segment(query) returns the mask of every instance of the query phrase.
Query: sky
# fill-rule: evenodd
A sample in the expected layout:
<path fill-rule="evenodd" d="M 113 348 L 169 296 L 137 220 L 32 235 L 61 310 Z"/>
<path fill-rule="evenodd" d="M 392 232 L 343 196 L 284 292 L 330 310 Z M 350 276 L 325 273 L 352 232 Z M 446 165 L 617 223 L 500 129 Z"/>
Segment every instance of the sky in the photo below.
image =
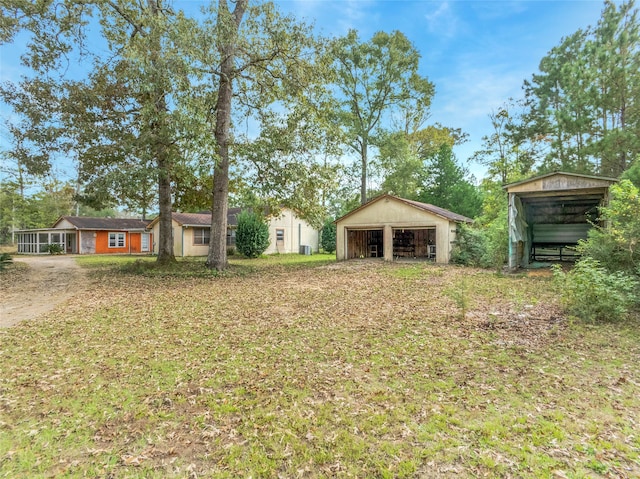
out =
<path fill-rule="evenodd" d="M 466 163 L 473 153 L 482 147 L 482 136 L 492 134 L 489 113 L 497 110 L 510 98 L 521 98 L 523 81 L 537 72 L 540 60 L 566 36 L 597 23 L 604 6 L 603 1 L 589 0 L 559 1 L 513 1 L 457 0 L 453 1 L 373 0 L 275 0 L 281 10 L 313 24 L 317 33 L 330 37 L 345 35 L 349 29 L 357 29 L 361 40 L 368 41 L 375 32 L 400 30 L 411 40 L 421 55 L 420 72 L 435 84 L 436 93 L 432 101 L 430 122 L 461 129 L 469 135 L 469 140 L 455 149 L 456 157 L 479 179 L 485 174 L 480 165 Z M 0 81 L 17 80 L 21 72 L 19 64 L 20 44 L 0 46 Z M 200 0 L 174 0 L 174 7 L 197 11 L 197 7 L 206 3 Z M 0 150 L 7 147 L 6 130 L 0 126 Z M 12 113 L 0 105 L 0 122 L 4 122 Z"/>

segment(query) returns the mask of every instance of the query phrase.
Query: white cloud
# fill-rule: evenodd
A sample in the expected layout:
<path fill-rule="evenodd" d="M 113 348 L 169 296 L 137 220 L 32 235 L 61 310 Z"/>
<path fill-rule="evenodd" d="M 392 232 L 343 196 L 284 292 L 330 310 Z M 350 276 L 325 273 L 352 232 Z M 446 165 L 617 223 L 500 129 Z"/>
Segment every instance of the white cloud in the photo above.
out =
<path fill-rule="evenodd" d="M 460 26 L 460 20 L 451 7 L 449 2 L 440 3 L 436 10 L 431 13 L 425 14 L 424 17 L 427 22 L 427 27 L 429 32 L 435 35 L 442 36 L 449 38 L 453 37 L 458 33 Z"/>

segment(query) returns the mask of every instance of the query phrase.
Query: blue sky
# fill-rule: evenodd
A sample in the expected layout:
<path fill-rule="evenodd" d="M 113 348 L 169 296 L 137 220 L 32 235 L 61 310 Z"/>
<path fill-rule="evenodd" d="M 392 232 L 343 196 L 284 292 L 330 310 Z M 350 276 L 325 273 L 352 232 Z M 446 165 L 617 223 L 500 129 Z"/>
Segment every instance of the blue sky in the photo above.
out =
<path fill-rule="evenodd" d="M 317 29 L 327 35 L 342 35 L 352 28 L 359 30 L 361 39 L 368 39 L 377 31 L 400 30 L 411 40 L 422 55 L 421 74 L 426 75 L 435 84 L 436 93 L 433 99 L 431 121 L 458 128 L 469 134 L 469 141 L 456 149 L 456 155 L 463 164 L 482 144 L 482 137 L 492 132 L 488 115 L 511 97 L 521 98 L 523 81 L 538 71 L 539 62 L 562 38 L 596 23 L 604 6 L 602 1 L 450 1 L 446 2 L 397 0 L 376 1 L 362 0 L 335 1 L 317 0 L 280 1 L 282 8 L 315 22 Z M 479 165 L 468 165 L 478 178 L 485 173 Z"/>
<path fill-rule="evenodd" d="M 400 30 L 412 41 L 422 56 L 420 71 L 436 85 L 430 121 L 461 129 L 469 134 L 469 141 L 455 150 L 458 158 L 463 164 L 481 145 L 482 136 L 492 133 L 488 115 L 499 108 L 509 97 L 520 98 L 523 81 L 537 71 L 540 59 L 563 38 L 582 28 L 597 24 L 604 2 L 579 0 L 571 1 L 450 1 L 446 2 L 399 0 L 275 0 L 281 9 L 314 24 L 317 32 L 327 36 L 341 36 L 352 28 L 358 30 L 361 38 L 366 41 L 377 31 Z M 0 80 L 17 80 L 21 70 L 18 63 L 20 44 L 0 46 Z M 207 2 L 197 0 L 174 0 L 174 6 L 192 11 Z M 0 148 L 7 146 L 5 129 L 0 127 Z M 478 165 L 469 165 L 478 178 L 485 172 Z M 11 112 L 0 108 L 0 121 L 4 122 Z"/>

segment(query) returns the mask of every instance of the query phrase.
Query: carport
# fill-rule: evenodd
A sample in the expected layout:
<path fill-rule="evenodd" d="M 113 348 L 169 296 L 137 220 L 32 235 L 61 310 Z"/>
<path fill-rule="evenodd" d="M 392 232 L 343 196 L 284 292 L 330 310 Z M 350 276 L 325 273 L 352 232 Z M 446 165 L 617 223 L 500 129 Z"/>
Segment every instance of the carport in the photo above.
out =
<path fill-rule="evenodd" d="M 608 200 L 609 188 L 618 179 L 561 172 L 555 172 L 504 186 L 508 193 L 509 207 L 509 268 L 527 267 L 536 261 L 574 259 L 576 246 L 579 240 L 586 239 L 589 230 L 593 224 L 598 224 L 599 207 L 606 204 Z"/>

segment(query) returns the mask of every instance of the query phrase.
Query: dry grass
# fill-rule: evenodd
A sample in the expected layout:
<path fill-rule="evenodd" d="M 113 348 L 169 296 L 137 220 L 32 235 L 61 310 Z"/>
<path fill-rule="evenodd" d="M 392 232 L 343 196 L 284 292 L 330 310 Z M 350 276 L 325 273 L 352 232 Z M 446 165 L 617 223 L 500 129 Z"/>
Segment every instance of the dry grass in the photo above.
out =
<path fill-rule="evenodd" d="M 287 265 L 285 259 L 234 263 L 233 274 L 221 277 L 148 277 L 97 268 L 93 289 L 40 319 L 0 332 L 0 477 L 573 477 L 640 477 L 640 329 L 637 323 L 591 325 L 569 324 L 558 309 L 549 277 L 499 277 L 491 272 L 423 264 L 386 264 L 366 261 L 337 264 Z"/>

